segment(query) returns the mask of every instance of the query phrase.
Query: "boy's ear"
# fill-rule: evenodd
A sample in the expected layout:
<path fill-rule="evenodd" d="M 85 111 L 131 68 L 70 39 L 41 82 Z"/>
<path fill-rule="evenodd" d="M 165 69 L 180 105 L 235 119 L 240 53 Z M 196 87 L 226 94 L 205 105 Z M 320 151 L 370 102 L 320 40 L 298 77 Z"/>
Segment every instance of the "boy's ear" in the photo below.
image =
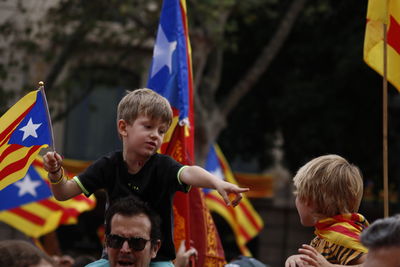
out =
<path fill-rule="evenodd" d="M 125 136 L 127 135 L 127 131 L 126 128 L 127 124 L 125 120 L 121 119 L 120 119 L 117 124 L 118 128 L 118 132 L 121 136 Z"/>

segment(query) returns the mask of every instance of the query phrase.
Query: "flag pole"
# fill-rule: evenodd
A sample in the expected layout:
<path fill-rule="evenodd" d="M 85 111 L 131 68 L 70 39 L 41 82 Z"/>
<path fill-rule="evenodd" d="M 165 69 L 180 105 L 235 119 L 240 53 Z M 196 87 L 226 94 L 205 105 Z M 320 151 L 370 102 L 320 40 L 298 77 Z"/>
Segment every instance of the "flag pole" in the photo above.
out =
<path fill-rule="evenodd" d="M 388 123 L 388 109 L 387 76 L 387 24 L 383 22 L 383 40 L 384 38 L 383 47 L 383 178 L 384 200 L 384 217 L 389 217 L 389 203 L 388 180 Z"/>
<path fill-rule="evenodd" d="M 44 89 L 44 83 L 43 81 L 39 81 L 39 90 L 41 91 L 45 107 L 46 107 L 46 112 L 49 128 L 50 126 L 51 140 L 51 147 L 54 153 L 55 151 L 56 153 L 56 148 L 54 142 L 54 136 L 52 124 L 51 118 L 50 116 L 48 104 L 46 96 Z"/>

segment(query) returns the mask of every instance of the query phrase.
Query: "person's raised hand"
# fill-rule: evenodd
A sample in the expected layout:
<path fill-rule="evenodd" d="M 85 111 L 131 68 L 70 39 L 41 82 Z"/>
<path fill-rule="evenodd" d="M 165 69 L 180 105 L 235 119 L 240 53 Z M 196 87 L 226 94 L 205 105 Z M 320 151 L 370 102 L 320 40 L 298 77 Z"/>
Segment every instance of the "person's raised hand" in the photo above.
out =
<path fill-rule="evenodd" d="M 305 255 L 302 258 L 303 261 L 307 262 L 308 265 L 318 267 L 330 267 L 334 266 L 334 265 L 330 263 L 323 257 L 321 253 L 320 253 L 313 247 L 309 245 L 303 243 L 302 247 L 298 250 L 300 254 Z"/>
<path fill-rule="evenodd" d="M 51 173 L 55 173 L 59 171 L 62 165 L 62 158 L 58 153 L 54 152 L 47 152 L 43 157 L 43 162 L 44 168 L 47 172 Z"/>
<path fill-rule="evenodd" d="M 190 247 L 187 251 L 185 245 L 185 240 L 182 240 L 179 248 L 177 252 L 175 263 L 175 267 L 186 267 L 189 263 L 189 261 L 191 257 L 195 257 L 196 260 L 198 256 L 198 254 L 197 250 L 193 247 Z"/>

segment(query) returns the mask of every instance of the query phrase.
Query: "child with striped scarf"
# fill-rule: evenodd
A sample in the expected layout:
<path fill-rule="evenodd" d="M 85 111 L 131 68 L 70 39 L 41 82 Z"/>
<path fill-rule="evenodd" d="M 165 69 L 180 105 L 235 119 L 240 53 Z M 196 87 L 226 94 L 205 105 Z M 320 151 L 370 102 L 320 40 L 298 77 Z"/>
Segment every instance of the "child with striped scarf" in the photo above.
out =
<path fill-rule="evenodd" d="M 293 179 L 295 188 L 296 205 L 302 225 L 315 227 L 315 237 L 309 245 L 302 245 L 298 255 L 292 255 L 286 260 L 285 267 L 354 265 L 362 264 L 366 256 L 367 250 L 361 243 L 359 238 L 362 231 L 369 224 L 362 214 L 357 213 L 363 193 L 363 182 L 360 170 L 343 158 L 337 155 L 326 155 L 315 158 L 300 168 Z"/>

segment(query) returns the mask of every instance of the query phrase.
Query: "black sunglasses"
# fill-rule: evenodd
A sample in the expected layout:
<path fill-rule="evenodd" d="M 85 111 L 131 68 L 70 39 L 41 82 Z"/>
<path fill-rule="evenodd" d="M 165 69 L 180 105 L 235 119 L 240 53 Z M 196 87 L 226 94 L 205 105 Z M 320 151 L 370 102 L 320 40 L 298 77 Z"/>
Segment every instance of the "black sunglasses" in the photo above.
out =
<path fill-rule="evenodd" d="M 106 242 L 107 246 L 112 248 L 119 249 L 122 247 L 124 242 L 127 241 L 130 248 L 136 251 L 142 251 L 145 247 L 147 242 L 150 241 L 140 237 L 134 237 L 126 238 L 118 235 L 110 234 L 106 236 Z"/>

